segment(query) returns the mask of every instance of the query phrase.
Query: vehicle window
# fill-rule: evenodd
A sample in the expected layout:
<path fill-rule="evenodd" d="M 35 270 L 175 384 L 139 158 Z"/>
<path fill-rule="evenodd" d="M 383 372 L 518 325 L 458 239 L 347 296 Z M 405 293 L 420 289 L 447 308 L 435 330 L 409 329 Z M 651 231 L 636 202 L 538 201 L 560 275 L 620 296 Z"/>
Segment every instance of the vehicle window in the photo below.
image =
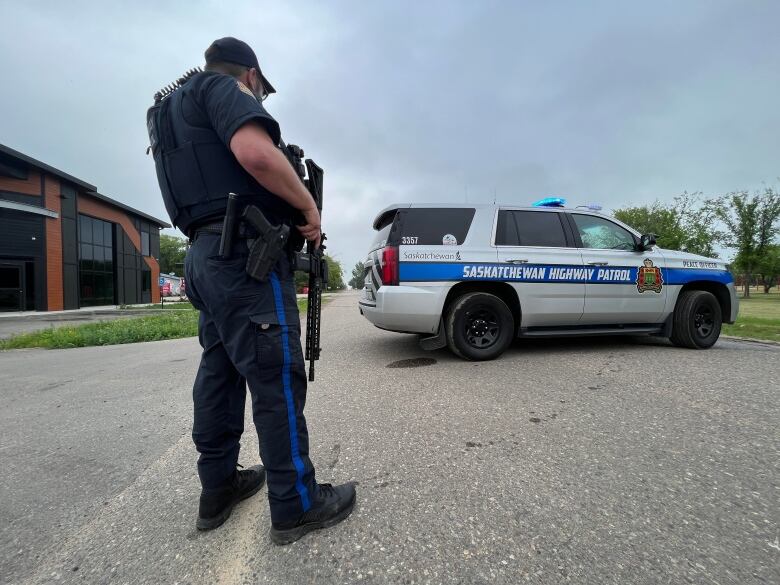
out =
<path fill-rule="evenodd" d="M 584 248 L 599 249 L 633 250 L 636 244 L 634 237 L 629 231 L 606 219 L 594 216 L 577 214 L 573 214 L 573 218 L 578 229 Z"/>
<path fill-rule="evenodd" d="M 371 251 L 384 247 L 387 243 L 391 231 L 397 214 L 397 210 L 392 211 L 384 214 L 376 228 L 376 232 L 373 240 L 371 244 Z"/>
<path fill-rule="evenodd" d="M 498 219 L 495 240 L 495 245 L 514 246 L 520 245 L 520 240 L 517 231 L 517 226 L 511 211 L 500 210 L 498 215 Z"/>
<path fill-rule="evenodd" d="M 399 211 L 400 225 L 400 245 L 459 245 L 463 243 L 467 235 L 475 213 L 475 208 L 414 208 Z"/>
<path fill-rule="evenodd" d="M 385 246 L 392 227 L 392 221 L 376 232 L 374 239 L 371 246 L 371 251 Z"/>
<path fill-rule="evenodd" d="M 502 210 L 499 213 L 495 245 L 522 246 L 562 247 L 567 247 L 564 229 L 558 213 L 547 212 Z"/>

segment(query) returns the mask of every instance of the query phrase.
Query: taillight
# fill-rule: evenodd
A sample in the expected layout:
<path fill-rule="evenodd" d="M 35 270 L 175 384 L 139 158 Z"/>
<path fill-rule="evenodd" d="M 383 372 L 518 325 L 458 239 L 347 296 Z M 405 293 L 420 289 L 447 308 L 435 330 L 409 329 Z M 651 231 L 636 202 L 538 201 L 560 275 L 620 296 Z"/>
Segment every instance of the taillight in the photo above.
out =
<path fill-rule="evenodd" d="M 382 249 L 382 285 L 399 285 L 399 251 L 398 247 L 389 246 Z"/>

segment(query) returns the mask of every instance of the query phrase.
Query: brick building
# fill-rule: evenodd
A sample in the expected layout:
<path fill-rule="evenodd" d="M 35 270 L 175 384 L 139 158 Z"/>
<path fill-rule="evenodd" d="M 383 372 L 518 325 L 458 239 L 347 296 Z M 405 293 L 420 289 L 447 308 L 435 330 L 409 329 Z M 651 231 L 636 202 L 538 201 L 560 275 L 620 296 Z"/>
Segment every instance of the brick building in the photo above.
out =
<path fill-rule="evenodd" d="M 129 304 L 159 302 L 159 232 L 167 223 L 98 193 L 96 187 L 0 144 L 0 311 L 77 309 L 84 306 Z"/>

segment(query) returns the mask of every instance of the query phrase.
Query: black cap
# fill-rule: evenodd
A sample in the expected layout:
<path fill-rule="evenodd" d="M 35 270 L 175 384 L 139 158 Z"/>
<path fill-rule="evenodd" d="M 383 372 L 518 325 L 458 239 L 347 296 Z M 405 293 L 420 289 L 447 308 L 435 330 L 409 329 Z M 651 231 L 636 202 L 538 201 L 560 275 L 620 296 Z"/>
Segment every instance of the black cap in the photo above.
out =
<path fill-rule="evenodd" d="M 267 93 L 275 93 L 275 89 L 263 74 L 261 70 L 255 53 L 247 43 L 233 37 L 225 37 L 220 39 L 215 40 L 207 50 L 208 61 L 220 61 L 233 63 L 256 69 L 260 74 L 265 89 Z"/>

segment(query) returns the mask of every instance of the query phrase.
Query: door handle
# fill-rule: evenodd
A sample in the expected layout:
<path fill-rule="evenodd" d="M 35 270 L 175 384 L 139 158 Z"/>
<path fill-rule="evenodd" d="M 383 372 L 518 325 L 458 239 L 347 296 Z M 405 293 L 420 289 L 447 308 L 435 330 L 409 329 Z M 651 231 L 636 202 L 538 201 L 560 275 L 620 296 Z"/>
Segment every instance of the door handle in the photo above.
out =
<path fill-rule="evenodd" d="M 595 266 L 605 266 L 609 264 L 608 262 L 604 261 L 595 261 L 591 262 L 588 262 L 588 265 Z"/>
<path fill-rule="evenodd" d="M 524 264 L 528 263 L 528 259 L 509 259 L 505 261 L 512 264 Z"/>

